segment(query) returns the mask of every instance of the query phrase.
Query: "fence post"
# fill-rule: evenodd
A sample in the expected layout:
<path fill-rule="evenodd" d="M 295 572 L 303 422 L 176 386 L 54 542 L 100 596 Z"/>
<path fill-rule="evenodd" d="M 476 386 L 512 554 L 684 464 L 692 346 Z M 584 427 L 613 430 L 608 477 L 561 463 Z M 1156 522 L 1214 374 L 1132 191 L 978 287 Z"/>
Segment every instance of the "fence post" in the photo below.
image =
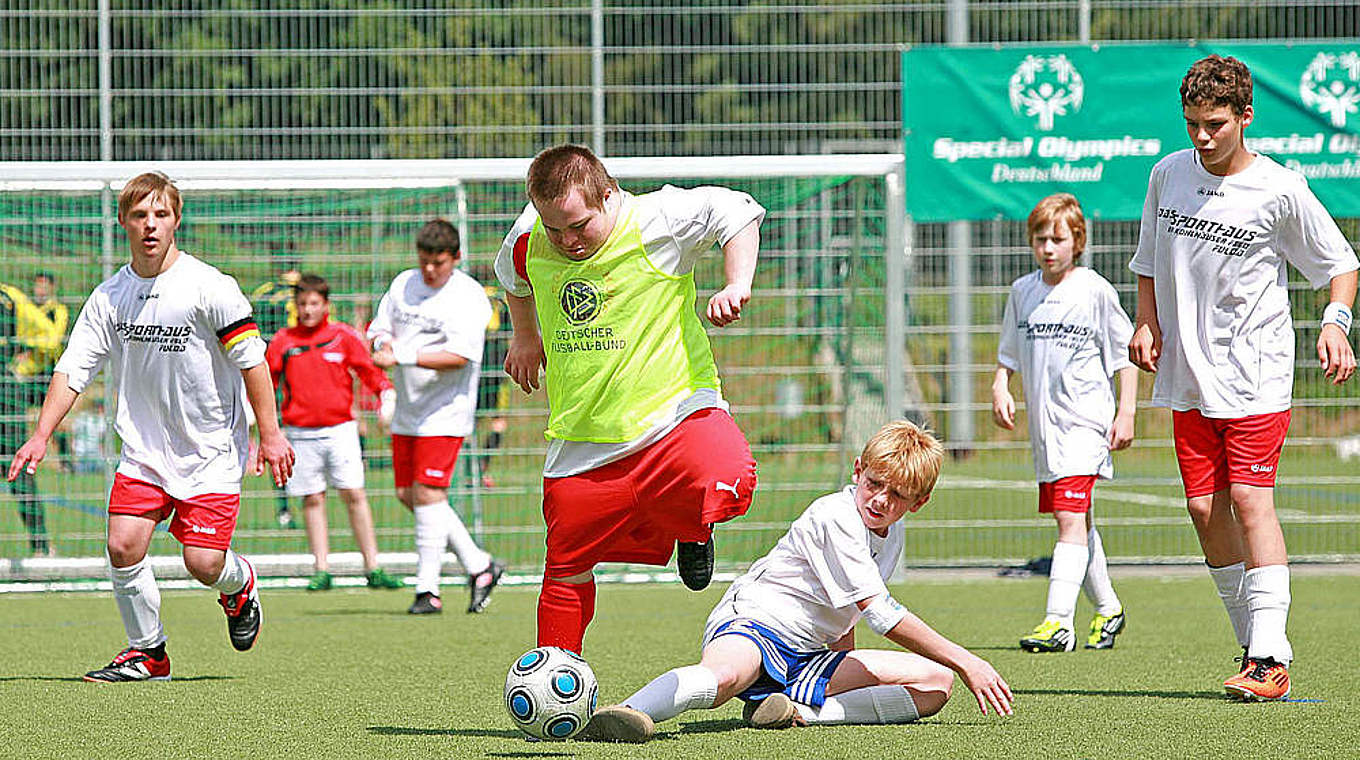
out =
<path fill-rule="evenodd" d="M 887 236 L 885 250 L 885 377 L 884 381 L 885 409 L 890 420 L 900 418 L 903 414 L 905 362 L 905 303 L 907 242 L 905 234 L 906 222 L 904 184 L 905 167 L 901 163 L 886 175 L 886 228 Z"/>
<path fill-rule="evenodd" d="M 971 265 L 971 223 L 966 220 L 948 223 L 945 240 L 949 251 L 949 273 L 950 295 L 949 316 L 951 331 L 949 358 L 949 420 L 947 436 L 955 455 L 966 455 L 973 448 L 974 432 L 972 416 L 968 406 L 971 402 Z M 948 8 L 947 43 L 951 45 L 962 45 L 968 42 L 968 0 L 950 0 Z"/>
<path fill-rule="evenodd" d="M 100 141 L 100 159 L 105 162 L 113 160 L 112 94 L 111 51 L 111 0 L 99 0 L 98 11 L 98 43 L 99 47 L 98 70 Z"/>
<path fill-rule="evenodd" d="M 593 150 L 599 156 L 605 155 L 605 135 L 604 128 L 605 110 L 604 87 L 604 43 L 603 0 L 592 0 L 591 13 L 592 63 L 592 106 Z"/>

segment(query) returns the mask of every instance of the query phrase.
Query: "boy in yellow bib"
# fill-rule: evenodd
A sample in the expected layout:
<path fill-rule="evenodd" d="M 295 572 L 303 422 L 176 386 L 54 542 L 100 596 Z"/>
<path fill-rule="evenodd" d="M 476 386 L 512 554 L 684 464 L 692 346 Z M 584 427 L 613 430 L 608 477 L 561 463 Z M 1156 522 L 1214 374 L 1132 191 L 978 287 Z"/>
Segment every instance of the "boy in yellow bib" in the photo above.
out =
<path fill-rule="evenodd" d="M 703 325 L 695 312 L 694 262 L 716 244 L 724 250 L 726 285 L 708 301 L 707 319 L 719 328 L 737 320 L 750 295 L 764 210 L 747 194 L 717 187 L 667 188 L 638 197 L 622 191 L 597 157 L 583 146 L 565 145 L 544 150 L 530 165 L 526 187 L 530 202 L 504 241 L 494 267 L 507 295 L 513 329 L 504 369 L 527 394 L 539 387 L 539 369 L 544 368 L 550 409 L 543 507 L 547 528 L 545 574 L 538 605 L 538 643 L 579 652 L 594 609 L 593 566 L 606 561 L 666 565 L 678 541 L 677 569 L 689 589 L 707 587 L 713 564 L 712 525 L 746 513 L 756 484 L 755 465 L 745 438 L 728 413 Z"/>

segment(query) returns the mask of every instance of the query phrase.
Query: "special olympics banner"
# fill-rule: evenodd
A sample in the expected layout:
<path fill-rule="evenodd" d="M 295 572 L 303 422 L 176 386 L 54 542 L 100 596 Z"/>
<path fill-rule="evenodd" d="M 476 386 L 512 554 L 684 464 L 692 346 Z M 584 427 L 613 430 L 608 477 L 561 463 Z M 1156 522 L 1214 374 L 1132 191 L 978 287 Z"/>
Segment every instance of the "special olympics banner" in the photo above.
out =
<path fill-rule="evenodd" d="M 1192 46 L 1128 44 L 982 47 L 920 47 L 904 51 L 902 65 L 907 211 L 918 222 L 1026 217 L 1038 198 L 1060 190 L 1076 194 L 1090 217 L 1112 220 L 1139 219 L 1150 168 L 1165 154 L 1190 146 L 1179 102 L 1179 83 L 1192 62 L 1213 53 L 1240 58 L 1253 73 L 1255 119 L 1246 131 L 1248 147 L 1304 174 L 1316 195 L 1336 217 L 1360 217 L 1360 40 L 1320 44 L 1200 43 Z"/>

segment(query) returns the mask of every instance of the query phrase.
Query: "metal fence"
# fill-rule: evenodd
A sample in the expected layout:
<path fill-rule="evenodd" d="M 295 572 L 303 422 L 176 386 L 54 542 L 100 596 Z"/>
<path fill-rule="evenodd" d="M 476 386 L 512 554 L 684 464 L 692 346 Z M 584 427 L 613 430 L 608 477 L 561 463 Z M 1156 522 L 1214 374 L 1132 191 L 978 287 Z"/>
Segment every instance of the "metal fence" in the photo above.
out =
<path fill-rule="evenodd" d="M 1360 33 L 1357 4 L 1332 0 L 1205 1 L 1111 0 L 868 3 L 779 1 L 755 5 L 731 2 L 432 2 L 401 0 L 376 8 L 367 3 L 193 2 L 172 7 L 146 0 L 90 0 L 62 3 L 13 0 L 0 9 L 0 160 L 374 158 L 444 158 L 530 155 L 542 145 L 571 139 L 612 155 L 693 155 L 845 152 L 845 145 L 895 150 L 900 136 L 899 50 L 905 45 L 984 42 L 1344 37 Z"/>

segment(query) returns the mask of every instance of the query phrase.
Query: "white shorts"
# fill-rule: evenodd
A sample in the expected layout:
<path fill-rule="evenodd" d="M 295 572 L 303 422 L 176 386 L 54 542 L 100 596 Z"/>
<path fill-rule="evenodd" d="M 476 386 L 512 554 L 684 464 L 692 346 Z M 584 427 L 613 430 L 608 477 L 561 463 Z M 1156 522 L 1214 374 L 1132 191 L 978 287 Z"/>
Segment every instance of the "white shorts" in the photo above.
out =
<path fill-rule="evenodd" d="M 285 492 L 290 498 L 325 492 L 328 486 L 340 489 L 355 489 L 365 487 L 364 469 L 357 424 L 354 420 L 330 427 L 320 428 L 285 427 L 283 431 L 295 450 L 296 458 L 293 473 L 285 486 Z"/>

